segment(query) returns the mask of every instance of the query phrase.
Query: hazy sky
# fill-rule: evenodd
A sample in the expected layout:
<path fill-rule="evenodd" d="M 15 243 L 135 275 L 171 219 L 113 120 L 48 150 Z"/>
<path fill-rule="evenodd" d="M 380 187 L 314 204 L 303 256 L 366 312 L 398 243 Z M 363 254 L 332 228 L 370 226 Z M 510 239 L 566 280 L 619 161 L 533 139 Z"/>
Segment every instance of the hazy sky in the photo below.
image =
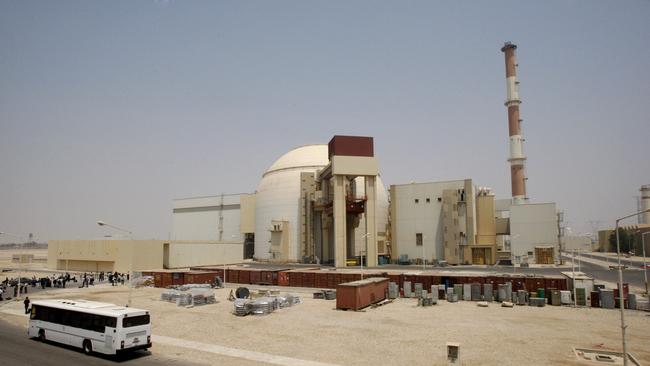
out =
<path fill-rule="evenodd" d="M 255 191 L 262 173 L 274 160 L 298 144 L 325 143 L 335 134 L 372 135 L 385 185 L 411 182 L 471 178 L 479 185 L 492 187 L 498 197 L 510 197 L 504 56 L 499 50 L 505 40 L 517 43 L 529 195 L 533 201 L 556 201 L 575 232 L 591 231 L 590 220 L 600 220 L 600 226 L 613 225 L 614 219 L 635 210 L 639 186 L 650 183 L 650 1 L 439 1 L 18 1 L 0 1 L 0 230 L 25 235 L 32 231 L 37 239 L 92 238 L 109 233 L 94 224 L 98 218 L 132 229 L 138 238 L 167 238 L 171 229 L 171 199 L 181 197 Z M 0 237 L 0 242 L 14 241 L 12 237 Z"/>

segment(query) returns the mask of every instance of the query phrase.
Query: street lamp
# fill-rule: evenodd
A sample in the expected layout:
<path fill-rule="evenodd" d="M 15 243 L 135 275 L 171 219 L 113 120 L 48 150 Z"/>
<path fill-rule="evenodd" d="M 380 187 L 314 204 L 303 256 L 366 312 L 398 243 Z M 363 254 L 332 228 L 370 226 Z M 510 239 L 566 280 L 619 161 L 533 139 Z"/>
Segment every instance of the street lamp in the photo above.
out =
<path fill-rule="evenodd" d="M 627 215 L 616 220 L 615 231 L 616 235 L 617 251 L 618 268 L 619 286 L 619 303 L 621 319 L 621 328 L 622 340 L 623 354 L 624 366 L 628 366 L 627 357 L 626 346 L 625 329 L 626 329 L 624 313 L 624 305 L 623 282 L 623 275 L 620 254 L 619 222 L 625 219 L 640 215 L 646 212 L 650 212 L 650 209 L 646 209 L 632 214 Z"/>
<path fill-rule="evenodd" d="M 646 232 L 642 233 L 642 239 L 643 261 L 645 290 L 645 294 L 647 298 L 648 296 L 648 289 L 647 268 L 646 258 L 645 247 L 645 236 L 649 234 L 650 234 L 650 230 Z"/>
<path fill-rule="evenodd" d="M 16 300 L 20 299 L 21 292 L 21 288 L 22 266 L 22 254 L 23 244 L 25 240 L 24 238 L 18 235 L 13 234 L 5 232 L 0 232 L 0 235 L 5 235 L 14 237 L 22 241 L 19 245 L 19 261 L 18 272 L 17 293 Z"/>
<path fill-rule="evenodd" d="M 128 296 L 127 307 L 131 306 L 132 299 L 133 277 L 133 244 L 134 239 L 132 231 L 110 224 L 105 222 L 101 220 L 98 220 L 97 223 L 100 226 L 105 226 L 113 229 L 119 231 L 129 234 L 130 243 L 129 248 L 129 272 L 128 276 L 129 280 L 129 287 Z"/>

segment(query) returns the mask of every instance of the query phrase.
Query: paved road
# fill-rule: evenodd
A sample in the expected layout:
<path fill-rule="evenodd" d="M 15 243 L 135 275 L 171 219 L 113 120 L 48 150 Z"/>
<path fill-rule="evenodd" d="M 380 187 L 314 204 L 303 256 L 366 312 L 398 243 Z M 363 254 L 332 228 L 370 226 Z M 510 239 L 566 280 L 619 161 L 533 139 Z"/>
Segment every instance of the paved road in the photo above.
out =
<path fill-rule="evenodd" d="M 607 262 L 611 265 L 617 265 L 619 261 L 615 258 L 611 258 L 607 259 L 602 256 L 590 254 L 591 253 L 578 253 L 578 255 L 581 255 L 585 257 L 603 261 Z M 642 261 L 641 263 L 637 260 L 632 261 L 632 260 L 621 258 L 621 262 L 622 264 L 632 268 L 642 268 Z"/>
<path fill-rule="evenodd" d="M 53 343 L 44 343 L 27 338 L 26 328 L 16 327 L 0 319 L 0 365 L 50 366 L 73 365 L 108 365 L 117 366 L 121 365 L 136 366 L 153 366 L 170 365 L 169 360 L 165 360 L 149 352 L 139 351 L 116 360 L 102 355 L 87 356 L 79 349 L 63 346 Z M 181 363 L 186 366 L 190 363 Z M 182 364 L 175 361 L 176 365 Z"/>

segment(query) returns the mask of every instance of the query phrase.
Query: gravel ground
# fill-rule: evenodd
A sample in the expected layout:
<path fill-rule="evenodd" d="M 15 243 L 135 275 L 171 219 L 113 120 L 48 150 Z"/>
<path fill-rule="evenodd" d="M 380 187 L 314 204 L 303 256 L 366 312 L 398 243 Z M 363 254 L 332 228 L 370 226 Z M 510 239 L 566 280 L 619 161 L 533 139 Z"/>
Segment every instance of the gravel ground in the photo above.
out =
<path fill-rule="evenodd" d="M 154 334 L 258 352 L 341 365 L 376 365 L 395 364 L 428 365 L 445 363 L 445 342 L 461 342 L 461 363 L 469 365 L 582 365 L 573 356 L 572 347 L 620 349 L 620 312 L 612 310 L 547 306 L 543 308 L 526 307 L 502 308 L 495 302 L 487 308 L 478 308 L 474 302 L 444 303 L 421 309 L 413 299 L 401 299 L 381 307 L 362 312 L 336 311 L 334 301 L 311 300 L 311 290 L 298 290 L 304 303 L 265 316 L 240 318 L 231 314 L 232 303 L 225 299 L 230 289 L 217 290 L 218 304 L 184 308 L 159 300 L 162 289 L 144 288 L 134 290 L 134 307 L 149 309 L 152 314 Z M 643 363 L 650 363 L 650 318 L 646 312 L 626 311 L 629 351 Z M 101 285 L 94 288 L 51 290 L 33 297 L 80 298 L 121 304 L 125 302 L 127 288 Z M 256 363 L 249 360 L 216 355 L 184 348 L 154 345 L 152 352 L 169 358 L 175 364 L 182 364 L 183 360 L 211 364 L 217 359 L 230 365 L 251 365 Z M 22 326 L 26 326 L 26 318 L 9 314 L 23 305 L 13 302 L 2 307 L 3 319 Z"/>

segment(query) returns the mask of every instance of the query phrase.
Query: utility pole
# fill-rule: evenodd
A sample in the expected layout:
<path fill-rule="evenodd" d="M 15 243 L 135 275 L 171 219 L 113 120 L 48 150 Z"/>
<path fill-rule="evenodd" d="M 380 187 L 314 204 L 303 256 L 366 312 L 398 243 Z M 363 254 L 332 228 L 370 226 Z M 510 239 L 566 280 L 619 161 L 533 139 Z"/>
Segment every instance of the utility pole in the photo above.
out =
<path fill-rule="evenodd" d="M 563 251 L 562 242 L 562 230 L 561 223 L 563 220 L 563 212 L 558 210 L 557 215 L 557 230 L 558 234 L 557 238 L 558 242 L 558 246 L 560 253 L 560 265 L 564 265 L 564 261 L 562 255 Z"/>

